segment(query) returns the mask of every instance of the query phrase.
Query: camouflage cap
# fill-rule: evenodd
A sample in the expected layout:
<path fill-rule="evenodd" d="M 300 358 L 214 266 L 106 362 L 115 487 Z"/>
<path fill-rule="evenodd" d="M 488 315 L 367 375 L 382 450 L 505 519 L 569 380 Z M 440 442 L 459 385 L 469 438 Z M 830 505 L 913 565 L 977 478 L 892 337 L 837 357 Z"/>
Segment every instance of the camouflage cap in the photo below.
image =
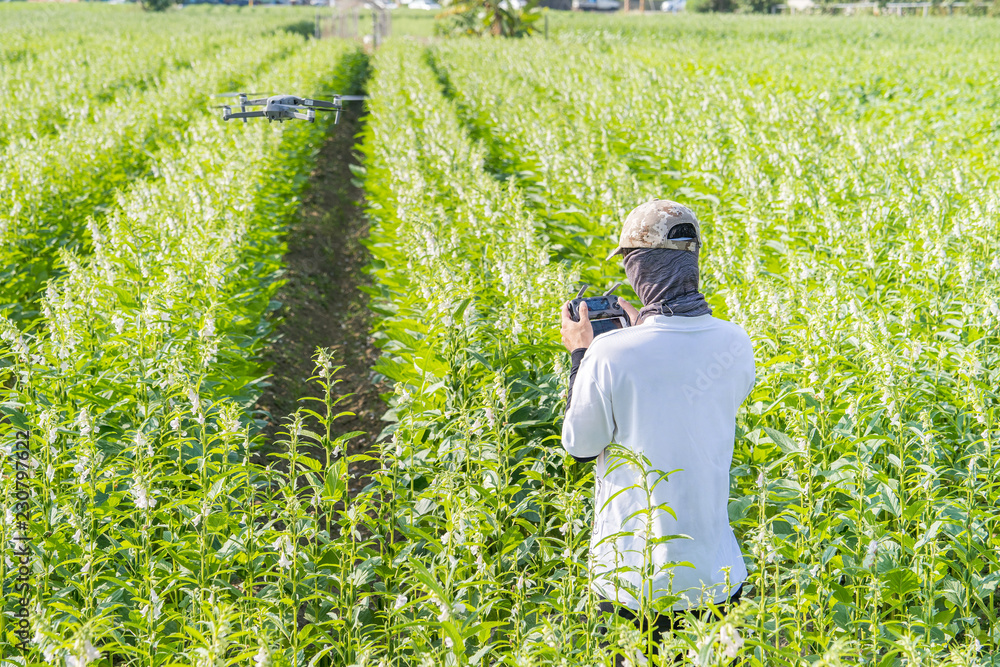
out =
<path fill-rule="evenodd" d="M 657 200 L 642 204 L 631 211 L 624 222 L 618 245 L 606 259 L 610 260 L 624 250 L 630 248 L 666 248 L 691 251 L 697 253 L 701 244 L 700 226 L 696 216 L 690 208 L 670 200 Z M 669 239 L 671 229 L 682 224 L 691 224 L 695 231 L 695 238 L 690 240 Z"/>

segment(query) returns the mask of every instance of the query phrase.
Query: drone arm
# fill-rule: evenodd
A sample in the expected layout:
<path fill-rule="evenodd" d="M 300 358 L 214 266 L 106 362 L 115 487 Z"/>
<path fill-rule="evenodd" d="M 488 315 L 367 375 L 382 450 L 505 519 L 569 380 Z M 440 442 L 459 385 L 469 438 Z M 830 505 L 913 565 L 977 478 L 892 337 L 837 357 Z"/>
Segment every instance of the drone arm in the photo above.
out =
<path fill-rule="evenodd" d="M 304 99 L 302 103 L 305 106 L 309 106 L 322 109 L 330 109 L 332 110 L 342 108 L 338 101 L 330 102 L 322 100 Z"/>
<path fill-rule="evenodd" d="M 225 114 L 224 121 L 232 118 L 244 118 L 264 117 L 264 111 L 251 111 L 249 112 L 240 112 Z"/>
<path fill-rule="evenodd" d="M 307 112 L 298 112 L 294 111 L 290 113 L 293 117 L 297 119 L 306 120 L 310 122 L 314 122 L 314 114 Z"/>

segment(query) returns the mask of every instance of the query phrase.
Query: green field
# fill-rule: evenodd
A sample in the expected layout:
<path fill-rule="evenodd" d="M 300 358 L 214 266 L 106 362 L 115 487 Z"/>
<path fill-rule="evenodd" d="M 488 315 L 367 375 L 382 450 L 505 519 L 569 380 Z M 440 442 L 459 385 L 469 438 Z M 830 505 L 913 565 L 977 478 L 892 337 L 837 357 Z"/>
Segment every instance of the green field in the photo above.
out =
<path fill-rule="evenodd" d="M 574 462 L 559 443 L 569 361 L 559 341 L 558 309 L 582 281 L 600 287 L 625 278 L 619 263 L 605 261 L 629 209 L 652 198 L 673 198 L 694 208 L 704 228 L 701 285 L 716 316 L 742 324 L 754 342 L 758 382 L 738 417 L 729 513 L 751 571 L 741 604 L 723 623 L 692 622 L 662 639 L 666 664 L 751 665 L 1000 665 L 1000 464 L 1000 152 L 1000 21 L 980 18 L 550 15 L 549 38 L 436 40 L 427 13 L 400 13 L 393 39 L 372 54 L 352 42 L 302 36 L 313 10 L 189 8 L 151 16 L 130 7 L 0 6 L 0 87 L 0 205 L 0 444 L 4 451 L 3 664 L 186 665 L 613 665 L 599 647 L 586 563 L 594 514 L 592 465 Z M 254 406 L 264 392 L 292 226 L 335 125 L 225 123 L 208 107 L 213 91 L 367 92 L 352 168 L 366 220 L 368 333 L 379 351 L 372 379 L 389 387 L 370 451 L 359 452 L 340 428 L 338 367 L 350 361 L 322 349 L 309 394 L 275 436 Z M 614 623 L 610 643 L 632 657 L 659 640 Z M 31 652 L 16 648 L 22 595 L 28 598 Z M 31 554 L 18 562 L 14 549 L 24 534 Z M 27 562 L 31 579 L 20 589 L 18 566 Z"/>

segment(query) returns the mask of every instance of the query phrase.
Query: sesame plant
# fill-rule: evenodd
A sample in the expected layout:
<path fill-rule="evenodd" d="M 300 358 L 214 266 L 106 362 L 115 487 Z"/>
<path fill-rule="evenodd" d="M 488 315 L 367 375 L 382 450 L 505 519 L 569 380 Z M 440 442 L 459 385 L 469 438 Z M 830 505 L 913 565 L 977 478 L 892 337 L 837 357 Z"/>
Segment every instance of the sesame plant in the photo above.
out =
<path fill-rule="evenodd" d="M 252 455 L 259 440 L 251 411 L 262 375 L 257 352 L 271 327 L 266 317 L 279 277 L 283 226 L 293 212 L 313 159 L 313 146 L 331 120 L 281 125 L 224 123 L 201 112 L 175 131 L 179 137 L 149 157 L 156 168 L 117 195 L 103 218 L 87 220 L 88 253 L 60 251 L 66 275 L 47 284 L 35 330 L 24 333 L 7 317 L 2 322 L 1 436 L 8 451 L 15 430 L 28 429 L 32 446 L 31 556 L 34 582 L 30 599 L 32 664 L 222 664 L 226 662 L 285 665 L 323 659 L 318 637 L 330 635 L 331 617 L 348 618 L 338 576 L 351 534 L 334 514 L 344 481 L 326 474 L 312 478 L 320 462 L 303 454 L 304 442 L 342 452 L 343 440 L 317 434 L 303 412 L 289 417 L 278 440 L 282 454 L 260 463 Z M 337 40 L 292 43 L 268 36 L 253 50 L 255 59 L 289 52 L 245 83 L 259 90 L 281 86 L 309 89 L 331 86 L 352 90 L 364 68 L 364 58 Z M 7 596 L 0 629 L 13 654 L 14 600 Z M 332 392 L 336 368 L 321 353 L 315 379 Z M 9 512 L 1 532 L 7 543 L 18 526 Z M 14 573 L 10 561 L 0 563 L 0 578 L 8 582 Z M 5 495 L 12 498 L 15 477 L 4 475 Z M 317 411 L 321 427 L 338 414 Z"/>
<path fill-rule="evenodd" d="M 759 380 L 739 426 L 730 513 L 752 567 L 745 603 L 736 614 L 746 664 L 792 664 L 804 658 L 856 662 L 973 664 L 988 659 L 997 644 L 998 572 L 992 510 L 998 496 L 992 471 L 996 418 L 997 259 L 996 198 L 989 186 L 998 171 L 991 144 L 992 115 L 976 104 L 981 89 L 956 88 L 944 74 L 903 63 L 904 55 L 924 48 L 945 59 L 946 44 L 929 45 L 929 27 L 901 25 L 871 39 L 853 25 L 827 35 L 810 32 L 785 44 L 779 24 L 771 34 L 759 21 L 727 26 L 720 39 L 732 47 L 721 55 L 695 21 L 674 31 L 676 58 L 637 43 L 634 33 L 600 35 L 601 50 L 574 33 L 548 44 L 444 42 L 423 55 L 482 156 L 483 165 L 535 221 L 536 238 L 549 242 L 551 257 L 576 263 L 588 283 L 610 282 L 615 268 L 600 264 L 626 211 L 645 198 L 663 195 L 696 206 L 707 228 L 702 280 L 716 314 L 741 323 L 755 339 Z M 713 664 L 706 645 L 735 636 L 727 632 L 688 630 L 695 662 Z M 993 24 L 972 24 L 972 48 L 984 48 Z M 962 61 L 965 76 L 995 90 L 992 76 Z M 398 335 L 386 346 L 394 357 L 399 345 L 420 344 Z M 558 299 L 547 306 L 554 334 Z M 545 367 L 556 368 L 561 351 L 554 349 Z"/>
<path fill-rule="evenodd" d="M 5 48 L 0 73 L 0 87 L 4 92 L 0 105 L 0 146 L 60 133 L 68 124 L 83 121 L 108 122 L 109 118 L 96 115 L 119 96 L 157 87 L 171 71 L 200 67 L 199 57 L 215 51 L 238 36 L 273 30 L 274 26 L 258 18 L 241 20 L 234 25 L 232 17 L 204 13 L 197 22 L 187 15 L 171 15 L 154 21 L 139 13 L 118 13 L 111 22 L 107 11 L 72 11 L 76 20 L 64 23 L 57 18 L 45 22 L 43 30 L 31 30 L 40 12 L 20 12 L 5 6 L 3 15 Z M 54 17 L 65 18 L 65 10 L 59 10 Z"/>
<path fill-rule="evenodd" d="M 187 66 L 168 70 L 149 86 L 134 85 L 85 114 L 69 119 L 59 133 L 25 134 L 1 149 L 3 156 L 0 179 L 0 307 L 7 316 L 26 324 L 38 316 L 37 299 L 49 278 L 65 269 L 59 260 L 59 249 L 90 252 L 86 230 L 88 216 L 101 217 L 114 203 L 117 192 L 129 188 L 131 181 L 161 167 L 153 159 L 160 146 L 172 146 L 195 118 L 216 117 L 208 110 L 209 94 L 247 84 L 247 72 L 270 68 L 302 44 L 301 37 L 283 32 L 259 36 L 253 48 L 248 48 L 245 33 L 206 34 L 195 31 L 192 40 L 201 43 Z M 142 34 L 145 49 L 162 54 L 173 52 L 176 39 L 165 36 L 156 44 Z M 13 71 L 38 76 L 33 60 L 15 66 Z M 88 52 L 81 47 L 76 56 Z"/>
<path fill-rule="evenodd" d="M 365 520 L 384 551 L 375 573 L 386 590 L 377 600 L 369 635 L 379 639 L 357 664 L 605 664 L 617 651 L 630 656 L 649 652 L 651 637 L 612 622 L 603 648 L 587 562 L 593 513 L 586 467 L 574 464 L 558 445 L 566 355 L 555 344 L 551 317 L 578 274 L 551 258 L 554 249 L 538 241 L 540 224 L 515 186 L 499 183 L 481 168 L 487 156 L 470 138 L 440 90 L 435 72 L 412 48 L 399 44 L 376 55 L 368 121 L 363 142 L 375 289 L 373 307 L 380 317 L 375 334 L 384 352 L 376 369 L 397 382 L 377 469 L 366 492 L 379 499 L 380 513 Z M 663 656 L 698 654 L 706 661 L 724 657 L 738 641 L 734 625 L 721 632 L 715 622 L 696 625 Z M 648 551 L 659 543 L 637 523 L 620 531 L 637 535 Z M 653 575 L 649 551 L 639 580 Z M 652 614 L 652 600 L 645 594 L 643 614 Z M 653 485 L 663 473 L 653 473 L 643 484 Z"/>
<path fill-rule="evenodd" d="M 204 42 L 150 38 L 173 59 L 95 68 L 83 78 L 103 88 L 85 113 L 69 105 L 27 137 L 6 135 L 0 193 L 0 446 L 7 455 L 3 487 L 8 501 L 20 491 L 9 467 L 18 430 L 30 433 L 32 664 L 281 665 L 606 665 L 622 654 L 628 664 L 769 665 L 995 665 L 1000 638 L 996 439 L 1000 294 L 994 56 L 999 27 L 987 20 L 815 20 L 799 17 L 569 17 L 555 21 L 549 40 L 390 41 L 369 57 L 335 40 L 305 41 L 254 21 L 252 38 L 217 35 L 207 10 Z M 716 316 L 740 323 L 754 340 L 758 381 L 738 420 L 729 511 L 750 571 L 740 603 L 723 619 L 690 617 L 662 638 L 600 614 L 588 558 L 594 542 L 644 550 L 643 566 L 610 573 L 649 619 L 676 599 L 651 557 L 660 544 L 685 537 L 652 535 L 649 517 L 670 507 L 641 508 L 611 535 L 592 535 L 595 512 L 607 498 L 559 443 L 569 359 L 558 339 L 558 308 L 583 282 L 603 286 L 624 278 L 618 264 L 604 262 L 628 209 L 662 196 L 694 207 L 704 226 L 701 283 Z M 333 436 L 342 407 L 337 373 L 344 361 L 318 345 L 312 395 L 285 420 L 266 458 L 253 407 L 263 388 L 260 355 L 281 274 L 284 224 L 293 214 L 325 125 L 223 123 L 184 90 L 235 88 L 355 91 L 371 66 L 356 176 L 364 189 L 376 373 L 390 382 L 384 428 L 371 451 L 348 453 L 352 434 Z M 28 9 L 2 7 L 0 76 L 27 81 L 22 65 L 50 63 L 45 48 L 74 52 Z M 653 471 L 636 453 L 611 448 L 647 499 L 677 471 Z M 52 29 L 71 36 L 73 20 L 97 20 L 98 7 L 53 12 Z M 0 633 L 9 639 L 18 619 L 7 587 Z M 373 467 L 360 491 L 349 483 L 353 464 Z M 6 544 L 20 528 L 8 509 L 0 533 Z M 126 100 L 140 100 L 163 115 L 132 114 Z M 18 564 L 4 558 L 0 580 L 14 582 Z"/>

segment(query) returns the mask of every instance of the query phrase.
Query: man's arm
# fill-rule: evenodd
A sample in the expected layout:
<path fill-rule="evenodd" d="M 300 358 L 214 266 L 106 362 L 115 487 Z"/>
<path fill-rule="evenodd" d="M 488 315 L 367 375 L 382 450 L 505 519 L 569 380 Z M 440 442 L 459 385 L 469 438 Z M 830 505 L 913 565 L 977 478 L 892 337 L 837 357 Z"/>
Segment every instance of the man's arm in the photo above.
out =
<path fill-rule="evenodd" d="M 581 347 L 572 351 L 571 356 L 571 366 L 567 394 L 566 412 L 568 411 L 572 401 L 572 394 L 574 382 L 580 366 L 586 352 L 587 348 Z"/>
<path fill-rule="evenodd" d="M 572 400 L 572 394 L 574 382 L 580 366 L 587 349 L 586 347 L 581 347 L 572 351 L 571 356 L 571 368 L 569 376 L 569 384 L 567 394 L 566 414 L 568 413 Z M 579 462 L 588 462 L 597 458 L 596 456 L 585 457 L 573 456 Z"/>
<path fill-rule="evenodd" d="M 600 389 L 594 363 L 585 359 L 586 352 L 594 337 L 585 302 L 580 305 L 579 320 L 575 321 L 570 317 L 568 302 L 563 305 L 561 316 L 561 333 L 563 344 L 571 354 L 572 364 L 570 372 L 566 411 L 563 426 L 563 446 L 577 461 L 584 462 L 595 459 L 612 440 L 615 428 L 610 398 Z M 620 300 L 631 321 L 636 322 L 638 313 L 628 302 Z M 577 401 L 573 403 L 573 391 L 575 383 L 579 388 Z M 610 376 L 599 379 L 606 387 L 610 387 Z M 582 378 L 577 381 L 578 373 Z"/>
<path fill-rule="evenodd" d="M 568 404 L 564 419 L 562 431 L 562 443 L 567 452 L 578 461 L 588 461 L 594 459 L 612 442 L 616 426 L 614 420 L 611 399 L 601 385 L 610 386 L 610 379 L 607 375 L 607 369 L 592 357 L 586 357 L 581 354 L 582 358 L 577 368 L 574 384 L 576 391 L 575 400 Z"/>

